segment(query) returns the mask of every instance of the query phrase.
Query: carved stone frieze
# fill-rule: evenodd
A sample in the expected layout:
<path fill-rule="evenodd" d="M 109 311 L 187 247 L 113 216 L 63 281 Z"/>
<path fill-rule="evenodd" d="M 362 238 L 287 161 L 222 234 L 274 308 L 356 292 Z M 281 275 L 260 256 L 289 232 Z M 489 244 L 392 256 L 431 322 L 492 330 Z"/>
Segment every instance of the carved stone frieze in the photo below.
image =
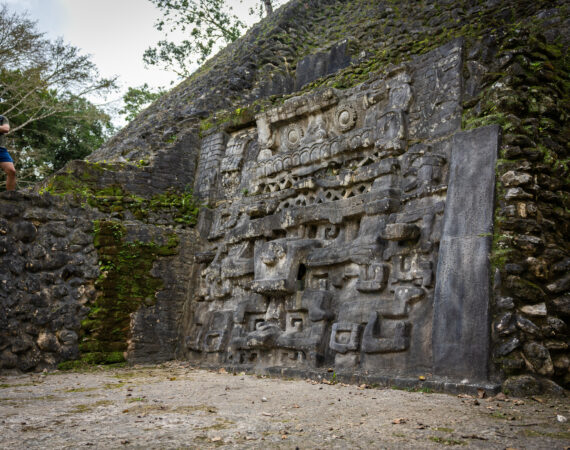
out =
<path fill-rule="evenodd" d="M 455 41 L 444 48 L 388 71 L 385 77 L 372 77 L 366 84 L 342 91 L 329 89 L 288 99 L 283 105 L 257 115 L 255 128 L 242 129 L 227 135 L 214 133 L 203 140 L 203 149 L 208 150 L 201 161 L 198 191 L 218 200 L 212 212 L 207 248 L 197 255 L 199 287 L 188 307 L 195 310 L 193 322 L 186 328 L 187 355 L 193 359 L 248 366 L 335 367 L 340 370 L 394 371 L 401 374 L 429 370 L 446 355 L 436 354 L 442 348 L 441 335 L 434 327 L 434 298 L 439 276 L 451 276 L 440 260 L 440 245 L 443 240 L 450 166 L 470 165 L 469 156 L 455 148 L 469 143 L 454 138 L 460 127 L 456 119 L 462 103 L 457 87 L 461 85 L 461 41 Z M 443 308 L 440 289 L 439 311 Z M 453 158 L 462 153 L 462 162 Z M 443 327 L 452 326 L 443 319 Z M 438 340 L 433 348 L 432 336 Z"/>

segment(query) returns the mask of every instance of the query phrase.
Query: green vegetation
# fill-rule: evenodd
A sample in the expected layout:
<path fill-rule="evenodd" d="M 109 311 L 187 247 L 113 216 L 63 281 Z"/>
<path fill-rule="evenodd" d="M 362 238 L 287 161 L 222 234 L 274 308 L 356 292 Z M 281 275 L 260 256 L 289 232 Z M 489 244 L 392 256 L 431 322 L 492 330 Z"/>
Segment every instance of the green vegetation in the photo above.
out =
<path fill-rule="evenodd" d="M 136 311 L 143 305 L 149 306 L 155 304 L 155 294 L 164 287 L 162 280 L 149 274 L 157 257 L 177 254 L 178 238 L 176 234 L 172 233 L 166 244 L 160 246 L 153 242 L 125 242 L 126 230 L 120 222 L 108 221 L 96 221 L 94 228 L 94 244 L 99 254 L 99 265 L 101 274 L 96 282 L 96 287 L 100 294 L 90 306 L 90 311 L 81 324 L 80 347 L 82 362 L 88 364 L 114 364 L 123 362 L 130 330 L 130 315 Z"/>
<path fill-rule="evenodd" d="M 164 193 L 153 196 L 150 200 L 149 205 L 149 209 L 153 211 L 166 210 L 174 211 L 173 216 L 174 222 L 189 225 L 195 225 L 201 205 L 194 200 L 193 193 L 190 189 L 189 191 L 182 193 L 174 191 L 168 191 Z M 139 208 L 139 217 L 144 215 L 144 210 Z"/>
<path fill-rule="evenodd" d="M 123 387 L 128 383 L 125 382 L 119 382 L 115 383 L 108 383 L 103 386 L 104 389 L 109 390 L 115 389 L 119 389 Z M 137 375 L 132 375 L 135 376 Z"/>
<path fill-rule="evenodd" d="M 548 432 L 536 430 L 526 429 L 528 430 L 523 430 L 524 435 L 528 437 L 548 437 L 557 439 L 561 439 L 570 440 L 570 431 L 552 432 Z"/>
<path fill-rule="evenodd" d="M 452 446 L 453 445 L 467 445 L 467 442 L 453 439 L 449 439 L 435 436 L 430 436 L 428 439 L 439 444 Z"/>
<path fill-rule="evenodd" d="M 423 386 L 403 387 L 395 386 L 391 386 L 391 389 L 396 390 L 401 390 L 409 392 L 419 392 L 423 393 L 430 394 L 434 392 L 431 388 Z"/>
<path fill-rule="evenodd" d="M 0 384 L 0 389 L 11 388 L 17 387 L 32 386 L 39 384 L 40 383 L 34 382 L 31 382 L 27 383 L 17 383 L 13 384 L 3 383 Z"/>
<path fill-rule="evenodd" d="M 67 168 L 66 172 L 58 174 L 50 179 L 40 192 L 55 195 L 72 195 L 80 201 L 107 214 L 115 213 L 117 218 L 121 218 L 126 211 L 130 211 L 136 219 L 146 222 L 155 215 L 165 216 L 171 219 L 173 223 L 192 227 L 196 224 L 199 211 L 202 205 L 195 200 L 191 189 L 181 192 L 177 190 L 168 190 L 164 193 L 156 194 L 149 198 L 144 198 L 128 192 L 120 184 L 111 184 L 101 188 L 97 185 L 105 172 L 112 172 L 126 168 L 124 164 L 112 164 L 81 162 Z"/>
<path fill-rule="evenodd" d="M 57 365 L 57 369 L 62 371 L 71 372 L 87 372 L 95 370 L 98 370 L 102 368 L 109 369 L 124 367 L 128 364 L 124 360 L 120 363 L 107 364 L 103 366 L 99 365 L 95 366 L 80 359 L 78 360 L 71 360 L 62 362 Z"/>
<path fill-rule="evenodd" d="M 164 32 L 166 38 L 174 31 L 186 32 L 183 41 L 177 42 L 164 39 L 158 42 L 155 47 L 150 47 L 144 52 L 143 59 L 146 64 L 158 66 L 174 72 L 181 77 L 188 77 L 194 64 L 202 64 L 214 50 L 220 41 L 227 45 L 239 38 L 242 32 L 246 27 L 245 23 L 234 14 L 232 3 L 222 0 L 150 0 L 163 14 L 162 18 L 155 23 L 155 28 L 159 31 Z M 268 15 L 272 13 L 272 4 L 277 0 L 267 0 L 258 2 L 257 8 L 250 8 L 250 14 L 254 14 L 256 9 L 261 15 L 264 5 Z"/>
<path fill-rule="evenodd" d="M 81 323 L 80 346 L 81 358 L 76 361 L 67 361 L 57 366 L 61 370 L 83 370 L 95 365 L 110 365 L 115 367 L 124 365 L 125 360 L 124 356 L 130 331 L 130 315 L 135 312 L 142 306 L 152 306 L 155 302 L 155 294 L 163 288 L 162 280 L 149 274 L 158 257 L 174 255 L 178 252 L 179 237 L 173 232 L 162 246 L 154 242 L 129 242 L 125 241 L 126 229 L 119 221 L 103 221 L 94 222 L 94 245 L 98 252 L 100 275 L 95 284 L 99 294 L 93 303 L 89 304 L 90 310 L 87 316 Z"/>
<path fill-rule="evenodd" d="M 79 404 L 74 406 L 73 409 L 69 412 L 72 414 L 79 414 L 89 412 L 95 409 L 96 408 L 103 406 L 109 406 L 114 404 L 111 400 L 99 400 L 99 401 L 89 404 Z"/>
<path fill-rule="evenodd" d="M 61 39 L 53 41 L 46 39 L 45 34 L 37 30 L 37 24 L 25 15 L 12 12 L 7 4 L 0 6 L 0 40 L 2 47 L 0 58 L 0 114 L 7 116 L 10 122 L 11 130 L 7 137 L 9 147 L 15 160 L 20 186 L 26 186 L 40 180 L 61 167 L 70 159 L 82 158 L 97 148 L 109 137 L 113 130 L 109 117 L 104 110 L 84 98 L 89 94 L 106 94 L 116 89 L 116 79 L 102 79 L 89 56 L 82 55 L 80 49 L 67 44 Z"/>
<path fill-rule="evenodd" d="M 166 91 L 162 89 L 152 90 L 146 82 L 143 85 L 135 87 L 129 87 L 127 91 L 123 96 L 124 107 L 118 113 L 125 115 L 125 120 L 128 122 L 132 121 L 144 108 L 162 96 Z"/>
<path fill-rule="evenodd" d="M 333 386 L 334 385 L 338 383 L 337 375 L 336 372 L 333 372 L 330 382 Z"/>
<path fill-rule="evenodd" d="M 80 387 L 82 388 L 76 388 L 64 389 L 63 392 L 70 393 L 79 393 L 93 391 L 97 390 L 99 388 L 93 387 L 89 388 L 85 387 Z"/>

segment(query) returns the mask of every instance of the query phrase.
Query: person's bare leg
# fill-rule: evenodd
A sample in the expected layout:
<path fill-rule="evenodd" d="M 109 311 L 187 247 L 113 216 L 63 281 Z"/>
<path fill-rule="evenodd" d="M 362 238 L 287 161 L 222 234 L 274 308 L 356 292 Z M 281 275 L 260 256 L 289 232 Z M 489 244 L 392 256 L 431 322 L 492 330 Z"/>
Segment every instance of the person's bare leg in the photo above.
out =
<path fill-rule="evenodd" d="M 10 191 L 15 190 L 16 186 L 16 171 L 13 163 L 9 162 L 0 162 L 0 166 L 6 174 L 6 190 Z"/>

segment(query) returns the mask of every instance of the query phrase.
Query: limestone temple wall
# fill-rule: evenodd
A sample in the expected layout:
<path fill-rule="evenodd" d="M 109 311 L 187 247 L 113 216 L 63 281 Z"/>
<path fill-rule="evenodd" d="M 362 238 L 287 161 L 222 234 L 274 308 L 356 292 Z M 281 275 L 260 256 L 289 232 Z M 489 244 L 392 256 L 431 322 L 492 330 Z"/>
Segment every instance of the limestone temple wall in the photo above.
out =
<path fill-rule="evenodd" d="M 558 393 L 570 382 L 568 343 L 569 290 L 568 71 L 568 6 L 553 0 L 542 6 L 532 2 L 383 2 L 320 0 L 293 0 L 206 64 L 205 68 L 154 104 L 88 160 L 73 162 L 30 192 L 0 193 L 0 371 L 11 371 L 128 362 L 156 362 L 179 358 L 199 365 L 291 376 L 313 376 L 403 386 L 421 385 L 441 390 L 503 389 L 513 394 Z"/>

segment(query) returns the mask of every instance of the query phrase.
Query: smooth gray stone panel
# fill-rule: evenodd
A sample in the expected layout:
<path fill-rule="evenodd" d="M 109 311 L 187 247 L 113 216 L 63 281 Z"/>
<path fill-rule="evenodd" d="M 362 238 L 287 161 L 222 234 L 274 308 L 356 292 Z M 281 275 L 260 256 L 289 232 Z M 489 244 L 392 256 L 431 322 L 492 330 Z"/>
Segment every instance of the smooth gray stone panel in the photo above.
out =
<path fill-rule="evenodd" d="M 490 265 L 489 256 L 491 252 L 495 178 L 495 167 L 498 149 L 500 127 L 490 126 L 459 133 L 454 136 L 442 238 L 440 245 L 434 300 L 433 343 L 434 371 L 436 375 L 482 380 L 488 379 L 488 369 L 490 340 L 489 333 Z"/>

